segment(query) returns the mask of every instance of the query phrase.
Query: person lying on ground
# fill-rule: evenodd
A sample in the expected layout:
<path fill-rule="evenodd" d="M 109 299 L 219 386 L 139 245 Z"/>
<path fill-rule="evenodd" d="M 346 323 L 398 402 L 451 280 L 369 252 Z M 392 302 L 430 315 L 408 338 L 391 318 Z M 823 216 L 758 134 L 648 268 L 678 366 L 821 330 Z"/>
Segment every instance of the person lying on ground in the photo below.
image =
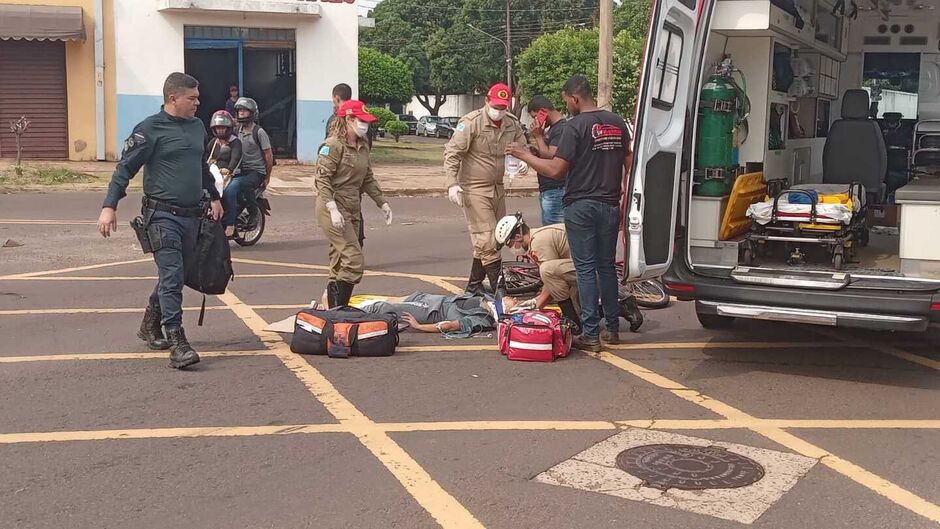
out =
<path fill-rule="evenodd" d="M 497 315 L 495 303 L 481 296 L 466 294 L 448 296 L 421 292 L 417 292 L 405 297 L 389 298 L 385 300 L 370 300 L 354 305 L 365 311 L 373 314 L 386 313 L 395 314 L 404 322 L 416 330 L 423 332 L 436 332 L 444 334 L 450 338 L 459 338 L 468 337 L 484 332 L 493 331 L 496 327 Z M 503 311 L 510 312 L 520 303 L 514 297 L 502 297 Z"/>

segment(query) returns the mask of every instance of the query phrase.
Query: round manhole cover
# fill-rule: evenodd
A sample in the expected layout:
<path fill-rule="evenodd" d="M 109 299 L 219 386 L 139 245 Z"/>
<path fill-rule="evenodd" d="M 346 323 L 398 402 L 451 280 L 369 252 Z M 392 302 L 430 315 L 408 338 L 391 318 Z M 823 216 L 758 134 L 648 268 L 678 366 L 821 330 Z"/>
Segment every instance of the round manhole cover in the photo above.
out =
<path fill-rule="evenodd" d="M 663 490 L 674 488 L 686 490 L 697 490 L 745 487 L 760 480 L 764 475 L 764 468 L 755 461 L 719 447 L 700 446 L 676 444 L 656 444 L 637 447 L 625 450 L 617 455 L 617 465 L 626 472 L 645 481 L 646 486 Z"/>

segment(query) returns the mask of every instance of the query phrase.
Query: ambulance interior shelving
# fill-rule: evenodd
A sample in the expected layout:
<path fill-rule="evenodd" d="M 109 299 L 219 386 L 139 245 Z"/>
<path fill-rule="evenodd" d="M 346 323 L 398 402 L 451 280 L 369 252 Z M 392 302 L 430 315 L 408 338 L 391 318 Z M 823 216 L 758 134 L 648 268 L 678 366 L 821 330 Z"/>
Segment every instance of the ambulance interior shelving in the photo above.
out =
<path fill-rule="evenodd" d="M 933 0 L 721 0 L 715 4 L 706 49 L 695 129 L 693 185 L 686 188 L 688 262 L 693 270 L 742 278 L 748 275 L 783 276 L 789 273 L 832 273 L 833 277 L 866 277 L 931 283 L 940 280 L 940 38 L 940 6 Z"/>

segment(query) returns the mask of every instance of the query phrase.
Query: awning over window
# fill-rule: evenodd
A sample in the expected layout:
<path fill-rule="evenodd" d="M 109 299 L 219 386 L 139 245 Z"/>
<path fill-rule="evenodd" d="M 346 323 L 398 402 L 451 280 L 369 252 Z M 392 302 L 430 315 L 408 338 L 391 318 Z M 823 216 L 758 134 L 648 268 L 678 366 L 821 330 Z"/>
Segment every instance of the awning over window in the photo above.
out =
<path fill-rule="evenodd" d="M 83 20 L 83 12 L 81 7 L 59 7 L 49 6 L 0 4 L 0 40 L 82 40 L 86 38 Z"/>

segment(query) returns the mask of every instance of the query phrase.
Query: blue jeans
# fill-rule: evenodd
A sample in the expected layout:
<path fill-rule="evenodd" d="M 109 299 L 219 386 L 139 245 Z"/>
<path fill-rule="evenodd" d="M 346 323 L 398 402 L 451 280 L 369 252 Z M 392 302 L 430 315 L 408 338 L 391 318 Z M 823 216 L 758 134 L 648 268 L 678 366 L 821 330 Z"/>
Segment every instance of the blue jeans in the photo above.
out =
<path fill-rule="evenodd" d="M 239 204 L 239 196 L 243 195 L 246 206 L 253 206 L 257 207 L 255 191 L 262 183 L 264 176 L 262 173 L 248 170 L 232 178 L 228 185 L 224 188 L 222 199 L 224 212 L 222 220 L 223 226 L 229 226 L 234 225 L 240 211 Z"/>
<path fill-rule="evenodd" d="M 617 241 L 619 229 L 619 207 L 583 198 L 564 208 L 564 220 L 572 258 L 576 269 L 584 336 L 595 337 L 599 335 L 600 316 L 598 310 L 598 298 L 602 303 L 607 329 L 611 332 L 618 332 L 620 311 L 618 299 L 618 282 L 615 265 Z"/>
<path fill-rule="evenodd" d="M 150 298 L 150 303 L 161 308 L 163 326 L 169 329 L 182 327 L 182 293 L 185 279 L 184 266 L 184 251 L 188 256 L 194 251 L 199 219 L 194 217 L 179 217 L 166 212 L 156 211 L 151 219 L 149 232 L 155 235 L 150 237 L 154 248 L 153 257 L 158 269 L 158 281 Z"/>
<path fill-rule="evenodd" d="M 548 189 L 540 193 L 541 221 L 543 226 L 560 223 L 564 223 L 563 206 L 562 200 L 564 195 L 564 188 Z"/>

